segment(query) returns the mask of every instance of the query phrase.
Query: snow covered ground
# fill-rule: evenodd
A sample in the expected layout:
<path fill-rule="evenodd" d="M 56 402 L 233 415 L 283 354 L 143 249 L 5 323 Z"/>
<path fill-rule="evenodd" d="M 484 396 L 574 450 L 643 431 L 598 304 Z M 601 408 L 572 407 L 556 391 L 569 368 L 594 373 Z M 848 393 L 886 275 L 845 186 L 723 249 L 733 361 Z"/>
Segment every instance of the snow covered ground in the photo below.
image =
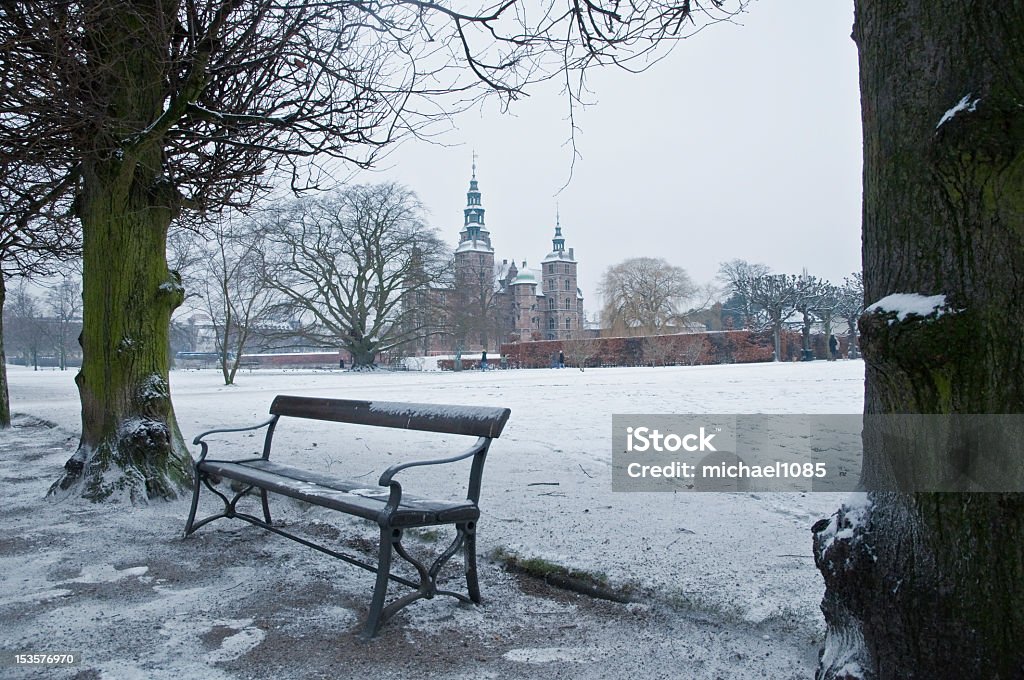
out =
<path fill-rule="evenodd" d="M 810 525 L 833 512 L 845 496 L 818 494 L 613 493 L 611 489 L 611 417 L 613 413 L 859 413 L 863 398 L 863 363 L 854 361 L 659 368 L 570 369 L 444 373 L 264 371 L 238 374 L 238 386 L 224 387 L 216 371 L 175 371 L 170 380 L 180 426 L 187 440 L 207 428 L 255 424 L 264 418 L 274 394 L 296 394 L 361 399 L 508 406 L 513 413 L 503 435 L 492 447 L 484 477 L 479 535 L 481 556 L 498 548 L 607 576 L 613 585 L 632 585 L 639 594 L 637 605 L 594 604 L 525 592 L 520 583 L 486 559 L 481 586 L 498 608 L 465 609 L 444 598 L 414 605 L 385 627 L 385 635 L 420 649 L 431 628 L 451 626 L 471 650 L 423 671 L 438 677 L 625 677 L 641 670 L 649 677 L 810 677 L 822 624 L 818 607 L 823 587 L 812 560 Z M 122 510 L 70 501 L 44 501 L 41 496 L 74 446 L 80 412 L 72 373 L 9 367 L 13 411 L 58 424 L 58 429 L 22 428 L 0 435 L 0 477 L 9 491 L 0 531 L 0 619 L 17 612 L 3 649 L 58 646 L 93 654 L 93 677 L 194 677 L 246 677 L 264 650 L 275 649 L 280 660 L 304 638 L 338 639 L 363 616 L 372 584 L 368 575 L 241 523 L 215 522 L 187 541 L 177 539 L 187 511 L 187 500 Z M 294 420 L 278 427 L 273 457 L 373 481 L 389 464 L 463 448 L 458 438 Z M 298 612 L 279 603 L 277 627 L 253 610 L 231 612 L 229 605 L 256 596 L 248 576 L 257 575 L 269 592 L 297 589 L 315 595 L 316 575 L 330 571 L 330 583 L 351 601 L 327 593 Z M 408 492 L 429 495 L 465 482 L 463 469 L 403 476 Z M 285 521 L 336 533 L 345 519 L 288 505 Z M 662 672 L 641 662 L 659 654 L 687 656 L 693 672 Z M 235 434 L 217 441 L 221 451 L 252 452 L 258 440 Z M 117 641 L 116 626 L 145 620 L 149 636 L 134 631 L 131 647 Z M 529 622 L 542 595 L 561 627 Z M 190 640 L 209 655 L 205 660 L 167 651 Z M 279 677 L 320 677 L 317 668 L 276 668 Z M 104 587 L 112 588 L 109 599 L 83 607 L 75 601 Z M 190 609 L 182 603 L 214 596 L 218 606 Z M 289 626 L 302 629 L 290 643 L 281 637 Z"/>

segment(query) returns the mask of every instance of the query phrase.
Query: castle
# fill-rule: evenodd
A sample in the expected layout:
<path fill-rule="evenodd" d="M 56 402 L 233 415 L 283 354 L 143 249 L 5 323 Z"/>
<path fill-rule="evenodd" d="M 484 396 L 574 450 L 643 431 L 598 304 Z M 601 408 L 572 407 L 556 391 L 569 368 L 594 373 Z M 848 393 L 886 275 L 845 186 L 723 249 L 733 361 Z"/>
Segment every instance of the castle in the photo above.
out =
<path fill-rule="evenodd" d="M 497 265 L 476 175 L 476 165 L 474 159 L 464 215 L 464 222 L 454 256 L 454 288 L 446 292 L 450 331 L 446 344 L 453 349 L 475 350 L 486 349 L 494 351 L 501 342 L 567 339 L 582 331 L 584 319 L 582 294 L 577 284 L 578 264 L 572 248 L 566 249 L 559 218 L 557 218 L 551 250 L 540 263 L 540 268 L 530 268 L 525 260 L 519 266 L 505 258 Z"/>

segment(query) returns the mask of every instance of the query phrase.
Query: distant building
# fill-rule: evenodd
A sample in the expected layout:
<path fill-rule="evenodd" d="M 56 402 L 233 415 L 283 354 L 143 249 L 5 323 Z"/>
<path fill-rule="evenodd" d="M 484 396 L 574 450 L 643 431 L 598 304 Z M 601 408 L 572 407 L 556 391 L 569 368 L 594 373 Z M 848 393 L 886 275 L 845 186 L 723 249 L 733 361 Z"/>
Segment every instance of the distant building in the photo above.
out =
<path fill-rule="evenodd" d="M 572 248 L 566 249 L 560 221 L 557 216 L 551 251 L 541 260 L 539 268 L 531 268 L 524 259 L 520 266 L 505 258 L 497 265 L 490 232 L 486 225 L 485 214 L 474 161 L 464 214 L 464 222 L 454 256 L 454 283 L 451 289 L 434 288 L 430 298 L 445 301 L 447 328 L 426 345 L 432 351 L 463 349 L 468 351 L 495 350 L 502 342 L 566 339 L 583 328 L 583 296 L 578 286 L 578 264 Z"/>

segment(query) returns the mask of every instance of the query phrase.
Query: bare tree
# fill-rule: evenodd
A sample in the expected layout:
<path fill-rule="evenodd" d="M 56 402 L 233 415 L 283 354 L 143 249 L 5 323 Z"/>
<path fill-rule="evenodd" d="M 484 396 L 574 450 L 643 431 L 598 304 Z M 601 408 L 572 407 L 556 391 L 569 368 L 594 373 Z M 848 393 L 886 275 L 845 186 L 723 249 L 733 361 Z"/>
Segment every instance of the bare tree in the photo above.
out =
<path fill-rule="evenodd" d="M 39 357 L 46 342 L 46 329 L 40 307 L 40 302 L 23 280 L 12 292 L 4 311 L 7 318 L 4 331 L 7 335 L 7 340 L 14 351 L 21 355 L 24 364 L 38 370 Z"/>
<path fill-rule="evenodd" d="M 1 208 L 0 221 L 19 228 L 60 206 L 70 206 L 84 233 L 83 366 L 78 378 L 83 417 L 81 444 L 54 490 L 77 490 L 97 500 L 123 489 L 134 499 L 174 496 L 191 478 L 190 459 L 177 427 L 168 389 L 168 331 L 171 314 L 185 297 L 179 275 L 166 266 L 166 237 L 172 221 L 183 223 L 226 206 L 243 206 L 284 176 L 296 190 L 328 182 L 338 168 L 324 168 L 325 160 L 365 165 L 398 136 L 466 106 L 482 92 L 497 92 L 509 102 L 533 82 L 575 72 L 580 79 L 566 84 L 571 98 L 583 93 L 586 66 L 607 63 L 641 67 L 659 43 L 692 34 L 708 22 L 730 18 L 722 0 L 646 0 L 624 9 L 617 3 L 569 1 L 528 10 L 517 0 L 485 6 L 476 12 L 415 0 L 192 0 L 157 2 L 146 0 L 6 0 L 0 4 L 0 190 L 12 198 Z"/>
<path fill-rule="evenodd" d="M 801 316 L 801 329 L 803 360 L 809 360 L 813 358 L 811 343 L 811 332 L 815 323 L 822 320 L 818 313 L 821 308 L 831 308 L 831 302 L 827 301 L 832 288 L 828 282 L 808 274 L 806 270 L 796 279 L 796 297 L 794 303 L 794 311 Z"/>
<path fill-rule="evenodd" d="M 226 385 L 233 384 L 244 353 L 256 329 L 270 321 L 279 299 L 266 281 L 265 262 L 262 248 L 264 232 L 252 220 L 224 218 L 207 229 L 208 239 L 200 248 L 201 255 L 187 271 L 185 277 L 194 277 L 193 288 L 199 291 L 199 307 L 209 320 L 213 330 L 218 362 Z"/>
<path fill-rule="evenodd" d="M 839 290 L 838 297 L 839 304 L 836 310 L 837 316 L 845 320 L 848 328 L 849 346 L 849 358 L 856 358 L 858 354 L 857 329 L 857 321 L 865 309 L 863 277 L 861 272 L 856 272 L 845 278 L 842 286 Z"/>
<path fill-rule="evenodd" d="M 781 361 L 781 335 L 784 324 L 796 310 L 796 304 L 799 298 L 798 277 L 794 275 L 766 274 L 754 278 L 747 282 L 747 297 L 751 304 L 763 314 L 766 324 L 773 331 L 774 351 L 774 361 Z"/>
<path fill-rule="evenodd" d="M 56 284 L 49 288 L 46 295 L 46 301 L 50 311 L 54 315 L 53 342 L 57 353 L 59 369 L 63 371 L 67 369 L 67 357 L 73 343 L 77 342 L 77 334 L 72 331 L 78 326 L 77 321 L 80 317 L 82 307 L 81 286 L 77 276 L 71 276 L 63 275 Z"/>
<path fill-rule="evenodd" d="M 685 305 L 699 290 L 684 269 L 659 258 L 641 257 L 628 259 L 607 269 L 601 279 L 600 290 L 605 302 L 602 320 L 610 327 L 624 334 L 644 335 L 667 332 L 684 320 L 683 310 Z"/>
<path fill-rule="evenodd" d="M 299 201 L 266 229 L 268 284 L 279 292 L 290 307 L 301 312 L 303 327 L 297 332 L 322 344 L 342 347 L 352 355 L 355 368 L 374 366 L 376 355 L 433 331 L 428 319 L 422 324 L 411 323 L 417 317 L 413 303 L 417 292 L 424 291 L 448 269 L 448 252 L 443 242 L 422 222 L 422 207 L 413 193 L 398 184 L 354 186 L 325 199 Z"/>
<path fill-rule="evenodd" d="M 827 281 L 824 281 L 817 300 L 811 310 L 821 325 L 826 341 L 833 335 L 835 322 L 842 317 L 840 313 L 843 303 L 841 289 Z M 830 353 L 829 360 L 833 359 Z"/>
<path fill-rule="evenodd" d="M 76 257 L 80 252 L 80 242 L 77 227 L 69 218 L 69 200 L 53 200 L 46 192 L 46 184 L 50 170 L 27 167 L 0 160 L 0 196 L 0 430 L 10 426 L 10 408 L 4 347 L 3 316 L 7 288 L 12 280 L 16 278 L 48 276 L 56 272 L 60 262 Z M 15 219 L 6 215 L 19 203 L 33 205 L 33 213 Z M 36 194 L 27 187 L 37 187 Z"/>
<path fill-rule="evenodd" d="M 743 320 L 743 328 L 752 329 L 759 325 L 756 319 L 760 311 L 750 299 L 750 287 L 755 280 L 770 273 L 769 266 L 759 263 L 750 263 L 741 259 L 736 259 L 720 264 L 717 279 L 722 282 L 731 296 L 727 301 L 726 309 L 734 313 L 738 312 Z"/>

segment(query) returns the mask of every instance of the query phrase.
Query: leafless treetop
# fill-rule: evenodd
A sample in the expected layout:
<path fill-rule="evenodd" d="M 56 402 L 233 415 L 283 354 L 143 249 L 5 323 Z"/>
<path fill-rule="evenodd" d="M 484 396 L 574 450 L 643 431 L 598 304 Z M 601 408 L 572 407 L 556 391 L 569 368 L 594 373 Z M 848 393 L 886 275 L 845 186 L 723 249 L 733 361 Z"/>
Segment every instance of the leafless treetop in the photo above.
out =
<path fill-rule="evenodd" d="M 404 133 L 420 131 L 489 91 L 511 101 L 533 82 L 565 74 L 571 100 L 584 92 L 584 68 L 602 62 L 639 70 L 653 58 L 658 44 L 694 33 L 711 22 L 728 20 L 737 9 L 720 0 L 509 0 L 480 4 L 401 0 L 0 0 L 0 186 L 3 224 L 25 231 L 36 217 L 69 217 L 72 197 L 88 173 L 124 170 L 137 182 L 141 176 L 173 213 L 244 206 L 286 172 L 297 191 L 327 182 L 332 158 L 360 166 L 371 163 L 378 151 Z"/>

